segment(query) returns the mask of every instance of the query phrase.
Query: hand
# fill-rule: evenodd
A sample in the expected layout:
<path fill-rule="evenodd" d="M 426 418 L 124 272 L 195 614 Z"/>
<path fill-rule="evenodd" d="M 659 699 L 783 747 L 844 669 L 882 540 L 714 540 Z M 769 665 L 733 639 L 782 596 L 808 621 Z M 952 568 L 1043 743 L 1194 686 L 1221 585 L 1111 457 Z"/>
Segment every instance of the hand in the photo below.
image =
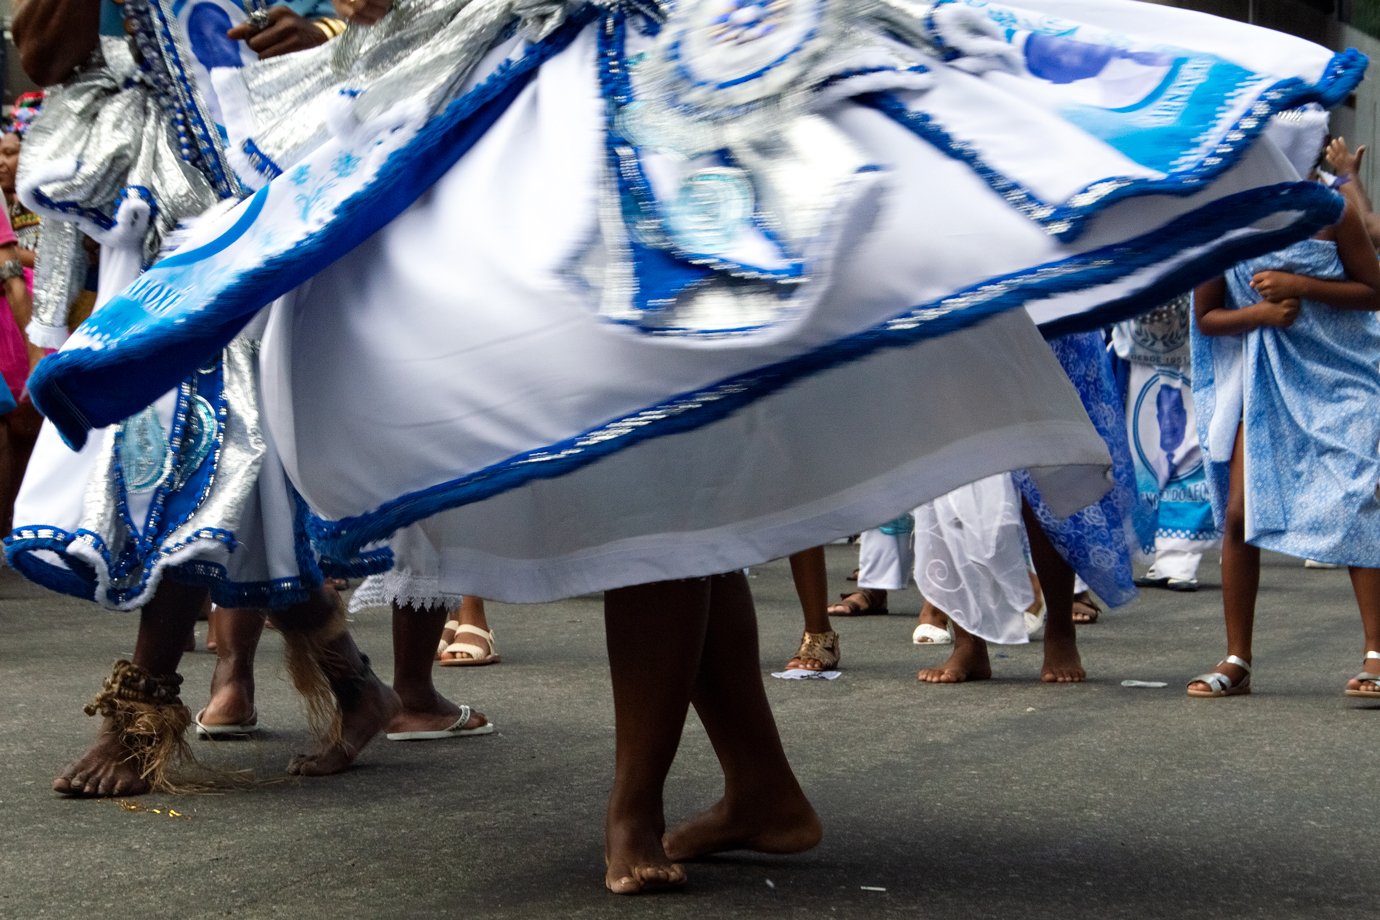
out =
<path fill-rule="evenodd" d="M 1251 286 L 1263 299 L 1273 301 L 1283 301 L 1289 299 L 1303 299 L 1304 293 L 1303 276 L 1281 271 L 1260 271 L 1253 276 Z"/>
<path fill-rule="evenodd" d="M 1284 329 L 1292 325 L 1298 317 L 1300 310 L 1300 300 L 1292 298 L 1279 301 L 1265 300 L 1260 303 L 1261 311 L 1261 325 Z"/>
<path fill-rule="evenodd" d="M 323 44 L 327 39 L 327 35 L 310 20 L 300 16 L 285 6 L 274 6 L 268 10 L 269 25 L 260 30 L 247 20 L 227 31 L 227 37 L 237 41 L 243 41 L 261 58 L 269 58 L 300 51 Z"/>
<path fill-rule="evenodd" d="M 373 24 L 383 17 L 392 7 L 392 0 L 331 0 L 339 16 L 350 22 L 362 24 Z"/>
<path fill-rule="evenodd" d="M 1336 137 L 1327 145 L 1325 153 L 1325 161 L 1329 171 L 1340 177 L 1344 176 L 1353 178 L 1359 175 L 1363 159 L 1368 147 L 1364 145 L 1359 146 L 1353 154 L 1343 137 Z"/>

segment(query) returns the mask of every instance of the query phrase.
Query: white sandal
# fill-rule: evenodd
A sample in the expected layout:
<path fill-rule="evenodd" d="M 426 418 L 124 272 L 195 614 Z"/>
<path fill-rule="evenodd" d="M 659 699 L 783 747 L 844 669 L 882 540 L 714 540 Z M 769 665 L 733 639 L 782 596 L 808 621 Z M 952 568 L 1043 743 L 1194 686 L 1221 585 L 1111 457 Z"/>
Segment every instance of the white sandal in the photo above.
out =
<path fill-rule="evenodd" d="M 1236 655 L 1230 655 L 1225 659 L 1218 663 L 1218 667 L 1228 664 L 1234 665 L 1244 670 L 1245 674 L 1239 682 L 1234 684 L 1229 676 L 1216 671 L 1205 673 L 1192 678 L 1188 683 L 1187 696 L 1202 698 L 1214 698 L 1250 694 L 1250 666 L 1248 662 Z M 1196 690 L 1191 686 L 1195 683 L 1207 684 L 1208 690 Z"/>
<path fill-rule="evenodd" d="M 497 650 L 493 631 L 468 624 L 462 624 L 455 631 L 456 640 L 444 649 L 443 656 L 462 653 L 471 657 L 465 658 L 441 657 L 440 666 L 479 666 L 499 663 L 501 658 Z M 468 642 L 457 641 L 461 635 L 473 635 L 487 642 L 487 648 Z"/>
<path fill-rule="evenodd" d="M 436 659 L 441 661 L 443 655 L 453 641 L 455 636 L 458 632 L 461 624 L 458 620 L 448 620 L 444 625 L 442 638 L 438 642 L 438 646 L 436 654 Z M 445 632 L 451 632 L 451 639 L 447 640 L 445 637 Z"/>
<path fill-rule="evenodd" d="M 926 623 L 917 625 L 912 634 L 912 643 L 919 645 L 946 645 L 953 644 L 953 636 L 949 630 L 930 624 Z"/>
<path fill-rule="evenodd" d="M 1363 684 L 1372 684 L 1377 689 L 1369 690 L 1347 688 L 1343 691 L 1345 696 L 1380 699 L 1380 674 L 1373 673 L 1363 670 L 1351 678 Z M 1375 660 L 1380 660 L 1380 651 L 1367 651 L 1364 656 L 1366 661 Z"/>

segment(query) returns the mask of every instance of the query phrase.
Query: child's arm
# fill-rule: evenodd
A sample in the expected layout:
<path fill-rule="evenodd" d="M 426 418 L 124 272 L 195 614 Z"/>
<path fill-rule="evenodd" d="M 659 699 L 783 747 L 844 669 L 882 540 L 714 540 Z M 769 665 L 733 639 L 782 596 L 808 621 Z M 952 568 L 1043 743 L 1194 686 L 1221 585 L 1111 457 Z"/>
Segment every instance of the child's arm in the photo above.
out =
<path fill-rule="evenodd" d="M 1368 148 L 1364 145 L 1359 146 L 1353 153 L 1343 137 L 1337 137 L 1332 140 L 1326 149 L 1326 161 L 1330 171 L 1336 175 L 1341 184 L 1339 189 L 1351 204 L 1357 208 L 1367 231 L 1373 243 L 1380 247 L 1380 215 L 1375 214 L 1369 197 L 1361 180 L 1361 164 Z"/>
<path fill-rule="evenodd" d="M 1237 335 L 1266 326 L 1286 328 L 1294 322 L 1298 315 L 1300 306 L 1297 299 L 1287 299 L 1278 302 L 1266 299 L 1258 303 L 1235 309 L 1226 308 L 1226 279 L 1220 276 L 1198 286 L 1193 294 L 1194 315 L 1200 331 L 1209 336 Z"/>
<path fill-rule="evenodd" d="M 1373 311 L 1380 310 L 1380 263 L 1357 209 L 1349 203 L 1340 222 L 1335 226 L 1336 242 L 1340 259 L 1347 276 L 1345 281 L 1327 281 L 1286 272 L 1272 271 L 1259 272 L 1252 278 L 1252 286 L 1262 297 L 1276 301 L 1286 299 L 1313 300 L 1336 308 Z"/>

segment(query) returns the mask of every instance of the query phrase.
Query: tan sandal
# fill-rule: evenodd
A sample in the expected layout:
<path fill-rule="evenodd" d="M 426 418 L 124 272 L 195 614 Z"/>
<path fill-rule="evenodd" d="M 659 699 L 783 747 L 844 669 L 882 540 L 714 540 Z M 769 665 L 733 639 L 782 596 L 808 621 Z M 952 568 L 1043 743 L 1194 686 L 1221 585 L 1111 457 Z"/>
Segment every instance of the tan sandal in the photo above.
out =
<path fill-rule="evenodd" d="M 439 662 L 440 666 L 479 666 L 500 663 L 501 658 L 497 650 L 493 631 L 468 624 L 462 624 L 457 627 L 454 634 L 456 640 L 446 647 Z M 487 644 L 487 648 L 470 642 L 458 641 L 462 635 L 473 635 Z M 448 655 L 464 655 L 469 657 L 444 657 Z"/>
<path fill-rule="evenodd" d="M 836 669 L 840 660 L 840 637 L 836 631 L 831 630 L 823 633 L 804 632 L 800 646 L 795 655 L 786 665 L 786 670 L 797 669 L 820 671 Z M 815 662 L 819 667 L 810 667 L 805 662 Z"/>

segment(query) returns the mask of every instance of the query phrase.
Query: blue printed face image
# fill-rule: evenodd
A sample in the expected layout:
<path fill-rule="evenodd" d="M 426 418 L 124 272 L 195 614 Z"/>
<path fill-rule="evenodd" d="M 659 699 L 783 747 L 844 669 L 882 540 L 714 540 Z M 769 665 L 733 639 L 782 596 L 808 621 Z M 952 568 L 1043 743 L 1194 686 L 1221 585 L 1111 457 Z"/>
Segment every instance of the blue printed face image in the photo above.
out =
<path fill-rule="evenodd" d="M 241 67 L 240 47 L 239 43 L 227 37 L 226 33 L 233 25 L 228 13 L 218 5 L 211 3 L 200 3 L 193 8 L 186 18 L 188 36 L 194 56 L 207 71 L 219 67 Z"/>
<path fill-rule="evenodd" d="M 1066 84 L 1099 77 L 1113 61 L 1124 61 L 1148 67 L 1161 67 L 1172 63 L 1172 58 L 1152 52 L 1136 52 L 1103 45 L 1082 42 L 1065 37 L 1035 33 L 1029 36 L 1024 47 L 1027 68 L 1033 75 L 1057 84 Z"/>
<path fill-rule="evenodd" d="M 1160 436 L 1160 449 L 1168 456 L 1182 445 L 1186 434 L 1187 416 L 1182 393 L 1178 387 L 1162 386 L 1156 396 L 1156 405 Z"/>

